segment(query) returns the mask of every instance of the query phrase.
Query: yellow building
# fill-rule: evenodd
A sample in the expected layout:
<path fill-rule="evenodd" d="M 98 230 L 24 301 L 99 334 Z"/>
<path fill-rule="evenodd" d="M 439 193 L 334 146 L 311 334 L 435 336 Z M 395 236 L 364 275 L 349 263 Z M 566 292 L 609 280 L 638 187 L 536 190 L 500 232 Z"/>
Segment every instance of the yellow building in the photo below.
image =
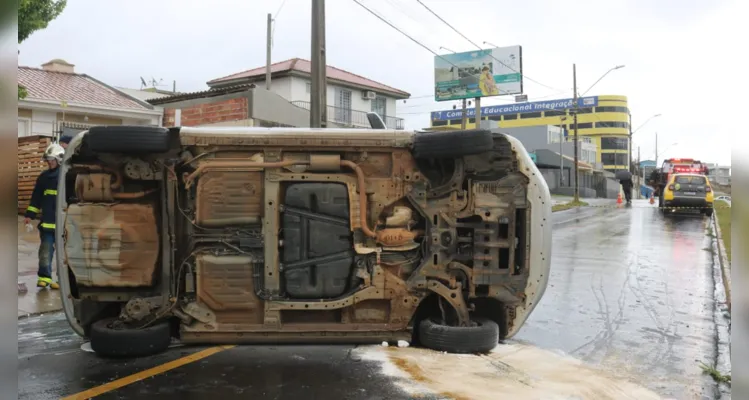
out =
<path fill-rule="evenodd" d="M 579 98 L 578 127 L 578 137 L 588 137 L 598 148 L 596 161 L 602 164 L 604 169 L 612 171 L 629 168 L 629 113 L 626 96 L 605 95 Z M 482 107 L 481 120 L 496 122 L 498 128 L 505 128 L 550 125 L 560 126 L 566 129 L 567 140 L 572 140 L 573 132 L 573 117 L 569 110 L 573 108 L 573 99 L 559 99 L 557 100 L 508 104 Z M 431 130 L 460 129 L 462 113 L 459 108 L 454 110 L 436 111 L 431 113 Z M 475 128 L 475 109 L 469 109 L 467 129 Z"/>

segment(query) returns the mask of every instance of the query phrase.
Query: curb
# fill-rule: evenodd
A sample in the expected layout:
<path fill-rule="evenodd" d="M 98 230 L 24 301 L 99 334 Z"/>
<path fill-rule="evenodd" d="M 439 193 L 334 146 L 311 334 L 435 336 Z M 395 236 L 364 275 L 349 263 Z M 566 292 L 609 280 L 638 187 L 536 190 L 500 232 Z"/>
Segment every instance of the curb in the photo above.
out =
<path fill-rule="evenodd" d="M 726 256 L 722 233 L 719 226 L 717 213 L 714 213 L 712 220 L 714 229 L 718 251 L 718 257 L 721 267 L 721 274 L 724 287 L 726 294 L 726 299 L 729 315 L 731 312 L 731 285 L 730 276 L 731 278 L 730 269 L 731 265 Z"/>
<path fill-rule="evenodd" d="M 47 314 L 54 313 L 62 311 L 62 308 L 58 309 L 55 309 L 42 311 L 38 311 L 30 313 L 28 313 L 18 316 L 17 320 L 19 321 L 25 319 L 26 319 L 44 314 Z"/>

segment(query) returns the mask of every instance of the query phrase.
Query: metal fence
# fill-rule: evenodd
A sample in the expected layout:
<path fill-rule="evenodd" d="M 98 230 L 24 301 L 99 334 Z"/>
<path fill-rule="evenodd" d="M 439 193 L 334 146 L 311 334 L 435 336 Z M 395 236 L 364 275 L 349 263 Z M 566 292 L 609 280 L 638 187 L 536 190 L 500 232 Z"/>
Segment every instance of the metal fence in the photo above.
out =
<path fill-rule="evenodd" d="M 75 122 L 63 121 L 56 121 L 55 125 L 54 134 L 55 139 L 58 139 L 63 136 L 74 136 L 79 132 L 87 130 L 91 127 L 98 125 L 96 124 L 92 124 Z"/>
<path fill-rule="evenodd" d="M 370 127 L 369 121 L 367 117 L 367 112 L 332 106 L 327 106 L 327 121 L 333 123 L 349 127 L 366 128 Z M 383 119 L 388 129 L 404 130 L 404 119 L 395 117 L 385 116 Z M 306 101 L 292 101 L 291 104 L 309 111 L 311 107 L 311 103 Z"/>

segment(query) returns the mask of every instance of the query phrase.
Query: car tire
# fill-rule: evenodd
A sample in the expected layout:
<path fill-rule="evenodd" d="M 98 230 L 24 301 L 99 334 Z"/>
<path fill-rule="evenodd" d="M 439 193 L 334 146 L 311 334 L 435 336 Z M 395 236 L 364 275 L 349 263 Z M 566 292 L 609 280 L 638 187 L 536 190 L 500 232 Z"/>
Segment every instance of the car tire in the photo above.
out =
<path fill-rule="evenodd" d="M 167 152 L 170 148 L 170 137 L 168 128 L 147 126 L 96 126 L 90 128 L 84 139 L 88 149 L 94 152 L 111 153 L 134 153 L 139 154 L 162 153 Z"/>
<path fill-rule="evenodd" d="M 414 136 L 412 145 L 414 157 L 421 159 L 444 158 L 449 158 L 480 154 L 493 149 L 493 134 L 488 130 L 476 129 L 478 130 L 467 130 L 436 132 L 428 132 L 420 133 Z"/>
<path fill-rule="evenodd" d="M 422 345 L 433 350 L 462 354 L 481 353 L 486 353 L 495 348 L 499 341 L 499 327 L 496 322 L 486 318 L 476 317 L 471 320 L 476 325 L 468 327 L 459 327 L 443 325 L 430 318 L 426 318 L 421 321 L 419 325 L 419 340 Z"/>
<path fill-rule="evenodd" d="M 157 354 L 167 350 L 171 342 L 171 326 L 168 321 L 159 321 L 147 327 L 140 329 L 115 329 L 109 325 L 117 318 L 106 318 L 92 324 L 90 334 L 91 349 L 99 356 L 111 358 L 129 358 L 142 357 Z"/>

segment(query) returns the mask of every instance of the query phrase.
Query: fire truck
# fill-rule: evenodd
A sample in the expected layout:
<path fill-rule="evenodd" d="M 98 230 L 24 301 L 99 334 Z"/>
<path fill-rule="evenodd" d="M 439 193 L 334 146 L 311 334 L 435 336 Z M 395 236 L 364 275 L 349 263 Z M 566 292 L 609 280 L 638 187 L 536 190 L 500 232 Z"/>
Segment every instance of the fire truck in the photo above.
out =
<path fill-rule="evenodd" d="M 648 182 L 650 186 L 654 188 L 654 196 L 659 198 L 659 206 L 663 206 L 662 190 L 669 180 L 670 174 L 677 173 L 687 173 L 708 175 L 709 171 L 707 165 L 698 160 L 687 158 L 671 158 L 663 161 L 661 168 L 654 170 L 651 174 Z"/>

